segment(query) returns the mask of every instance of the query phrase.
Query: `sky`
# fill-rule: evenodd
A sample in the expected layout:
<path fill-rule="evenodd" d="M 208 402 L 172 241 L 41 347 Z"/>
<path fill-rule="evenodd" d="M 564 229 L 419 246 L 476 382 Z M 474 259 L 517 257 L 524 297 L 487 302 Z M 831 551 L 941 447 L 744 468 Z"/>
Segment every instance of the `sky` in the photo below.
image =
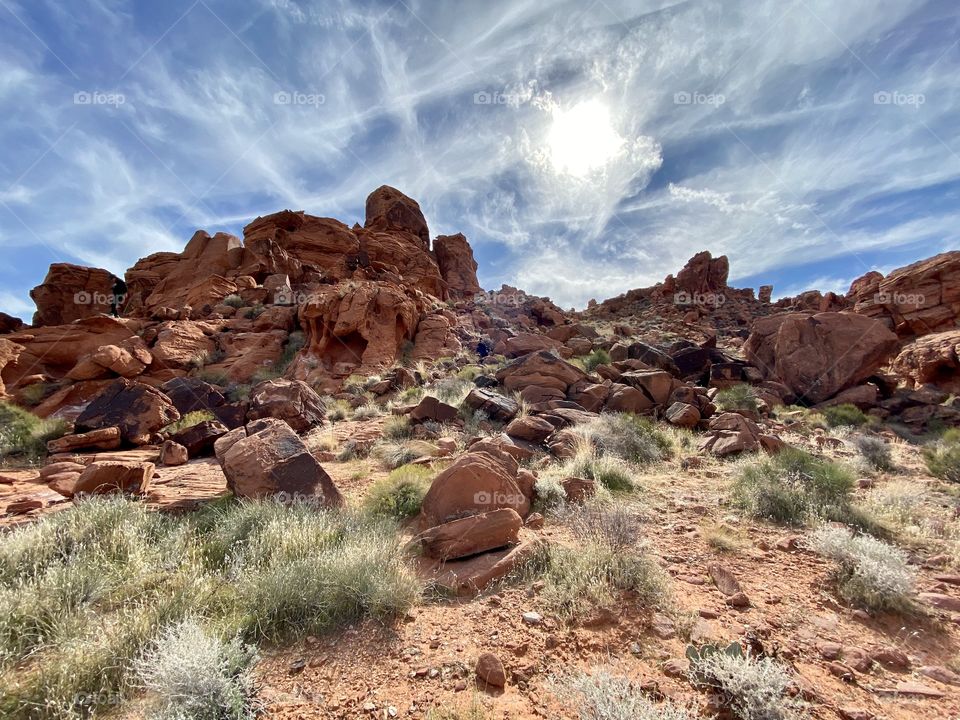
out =
<path fill-rule="evenodd" d="M 773 283 L 777 298 L 812 288 L 845 292 L 853 279 L 874 268 L 883 272 L 960 245 L 960 11 L 955 0 L 579 0 L 575 2 L 468 0 L 0 0 L 0 311 L 28 319 L 35 308 L 28 295 L 53 261 L 105 267 L 118 275 L 147 253 L 181 250 L 196 229 L 237 233 L 254 217 L 287 208 L 362 224 L 365 197 L 382 183 L 396 187 L 420 202 L 433 235 L 464 232 L 475 250 L 481 285 L 490 290 L 507 283 L 571 308 L 659 282 L 701 249 L 730 256 L 731 284 L 744 288 Z"/>

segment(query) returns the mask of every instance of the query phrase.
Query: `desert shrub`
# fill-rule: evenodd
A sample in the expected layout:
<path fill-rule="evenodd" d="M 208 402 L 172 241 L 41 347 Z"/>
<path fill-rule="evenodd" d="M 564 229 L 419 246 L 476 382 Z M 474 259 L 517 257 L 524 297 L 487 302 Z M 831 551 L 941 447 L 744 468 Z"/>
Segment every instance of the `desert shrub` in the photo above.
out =
<path fill-rule="evenodd" d="M 385 420 L 381 429 L 382 437 L 391 440 L 402 440 L 412 437 L 413 430 L 408 417 L 404 416 L 393 415 Z"/>
<path fill-rule="evenodd" d="M 353 414 L 353 420 L 359 420 L 370 419 L 381 416 L 383 413 L 381 408 L 374 403 L 368 403 L 354 409 Z"/>
<path fill-rule="evenodd" d="M 598 543 L 611 548 L 617 552 L 628 552 L 632 549 L 639 548 L 642 543 L 643 518 L 637 510 L 628 505 L 606 501 L 600 498 L 595 498 L 586 504 L 573 507 L 564 519 L 574 535 L 580 540 L 589 543 Z"/>
<path fill-rule="evenodd" d="M 853 443 L 863 459 L 871 469 L 883 471 L 892 470 L 894 466 L 889 445 L 881 438 L 864 435 L 858 435 L 853 439 Z"/>
<path fill-rule="evenodd" d="M 0 462 L 15 462 L 31 465 L 37 463 L 47 455 L 46 442 L 61 437 L 70 431 L 70 424 L 63 420 L 50 419 L 44 420 L 23 409 L 11 404 L 0 402 Z"/>
<path fill-rule="evenodd" d="M 191 376 L 204 382 L 221 387 L 229 386 L 231 382 L 229 375 L 226 371 L 217 369 L 205 368 L 200 368 L 191 372 Z"/>
<path fill-rule="evenodd" d="M 373 483 L 368 490 L 363 502 L 364 509 L 376 515 L 384 515 L 402 520 L 415 516 L 420 512 L 423 499 L 430 487 L 434 471 L 422 466 L 404 465 L 393 470 L 388 476 Z"/>
<path fill-rule="evenodd" d="M 740 383 L 731 387 L 719 390 L 716 395 L 714 401 L 718 408 L 725 411 L 739 411 L 756 413 L 759 409 L 759 402 L 755 390 L 750 384 Z"/>
<path fill-rule="evenodd" d="M 594 350 L 587 354 L 575 358 L 572 362 L 581 367 L 586 373 L 592 373 L 599 365 L 608 364 L 611 362 L 610 354 L 605 350 L 601 348 Z"/>
<path fill-rule="evenodd" d="M 266 306 L 260 303 L 258 303 L 249 309 L 245 313 L 244 318 L 253 320 L 257 318 L 261 315 L 267 310 Z"/>
<path fill-rule="evenodd" d="M 433 396 L 445 403 L 456 406 L 459 406 L 466 396 L 474 386 L 472 381 L 467 379 L 456 376 L 451 376 L 441 380 L 426 389 L 425 394 Z"/>
<path fill-rule="evenodd" d="M 22 404 L 32 408 L 37 406 L 47 397 L 55 392 L 58 387 L 57 383 L 38 382 L 19 389 L 17 392 L 18 399 Z"/>
<path fill-rule="evenodd" d="M 405 563 L 394 522 L 360 513 L 321 510 L 307 503 L 218 501 L 189 516 L 157 514 L 122 498 L 93 498 L 8 533 L 0 545 L 0 688 L 0 716 L 7 718 L 88 718 L 127 696 L 135 679 L 132 668 L 138 658 L 160 659 L 169 648 L 156 640 L 188 617 L 204 618 L 208 627 L 220 629 L 214 637 L 277 638 L 303 632 L 322 632 L 369 617 L 384 619 L 407 610 L 419 598 L 420 584 Z M 172 666 L 162 676 L 187 682 L 185 667 Z M 227 642 L 220 645 L 228 659 L 237 646 Z M 195 662 L 170 652 L 170 662 Z M 215 680 L 216 665 L 209 663 L 207 679 Z M 179 717 L 206 717 L 186 712 Z"/>
<path fill-rule="evenodd" d="M 231 402 L 239 402 L 248 400 L 252 389 L 252 385 L 245 383 L 229 383 L 228 381 L 225 393 L 226 398 Z"/>
<path fill-rule="evenodd" d="M 757 658 L 748 654 L 723 651 L 706 653 L 702 651 L 687 654 L 691 657 L 690 679 L 695 686 L 710 689 L 720 694 L 724 704 L 739 720 L 788 720 L 803 717 L 803 705 L 797 700 L 787 695 L 792 682 L 787 668 L 770 657 Z"/>
<path fill-rule="evenodd" d="M 421 590 L 419 582 L 403 560 L 394 521 L 362 514 L 318 511 L 311 506 L 294 507 L 269 509 L 266 521 L 258 525 L 241 547 L 232 550 L 229 565 L 231 582 L 235 584 L 237 616 L 241 630 L 249 637 L 281 638 L 296 633 L 320 633 L 368 617 L 383 620 L 403 613 L 417 601 Z"/>
<path fill-rule="evenodd" d="M 396 442 L 381 440 L 372 449 L 371 454 L 387 469 L 395 469 L 407 464 L 420 457 L 420 453 L 411 447 L 401 442 Z"/>
<path fill-rule="evenodd" d="M 468 706 L 452 707 L 445 705 L 432 707 L 427 711 L 426 720 L 486 720 L 489 716 L 478 697 L 474 694 Z"/>
<path fill-rule="evenodd" d="M 793 448 L 786 448 L 774 456 L 744 465 L 733 485 L 733 500 L 753 516 L 787 524 L 799 524 L 818 516 L 842 520 L 849 509 L 850 495 L 856 479 L 847 467 Z"/>
<path fill-rule="evenodd" d="M 690 711 L 669 702 L 655 703 L 637 683 L 624 677 L 616 676 L 605 670 L 598 670 L 589 675 L 577 674 L 561 678 L 552 682 L 552 688 L 557 696 L 576 712 L 579 720 L 694 720 L 697 716 Z"/>
<path fill-rule="evenodd" d="M 601 454 L 583 449 L 563 466 L 564 475 L 586 479 L 593 480 L 612 492 L 629 492 L 635 489 L 632 470 L 628 464 L 619 457 Z"/>
<path fill-rule="evenodd" d="M 163 432 L 172 435 L 205 421 L 211 421 L 216 419 L 215 415 L 209 411 L 205 410 L 190 411 L 179 419 L 168 425 L 163 430 Z"/>
<path fill-rule="evenodd" d="M 543 474 L 537 477 L 534 487 L 534 510 L 543 514 L 548 513 L 563 507 L 566 502 L 566 495 L 559 478 L 552 474 Z"/>
<path fill-rule="evenodd" d="M 866 535 L 854 535 L 849 529 L 833 526 L 824 526 L 813 533 L 809 540 L 810 548 L 836 561 L 838 565 L 836 576 L 838 592 L 848 602 L 874 610 L 906 610 L 910 608 L 915 576 L 912 569 L 908 566 L 907 557 L 899 548 Z"/>
<path fill-rule="evenodd" d="M 235 309 L 239 309 L 244 306 L 245 302 L 241 296 L 237 294 L 230 294 L 223 299 L 221 303 L 231 307 Z"/>
<path fill-rule="evenodd" d="M 349 462 L 357 459 L 362 456 L 361 447 L 355 440 L 349 439 L 343 443 L 337 455 L 337 460 L 340 462 Z"/>
<path fill-rule="evenodd" d="M 136 664 L 136 674 L 141 684 L 152 693 L 155 707 L 152 717 L 159 720 L 187 718 L 198 720 L 244 720 L 256 717 L 256 709 L 253 701 L 254 685 L 250 670 L 257 658 L 255 649 L 236 638 L 226 642 L 208 631 L 194 618 L 188 618 L 165 629 Z"/>
<path fill-rule="evenodd" d="M 856 427 L 861 426 L 867 423 L 868 419 L 864 412 L 854 405 L 846 403 L 825 408 L 821 411 L 826 420 L 827 424 L 831 427 L 848 426 Z"/>
<path fill-rule="evenodd" d="M 543 579 L 542 600 L 560 616 L 567 618 L 583 612 L 584 603 L 599 607 L 609 606 L 617 601 L 624 592 L 632 593 L 639 603 L 656 604 L 665 595 L 665 581 L 662 572 L 646 551 L 638 531 L 621 518 L 590 516 L 591 512 L 612 513 L 617 511 L 609 507 L 574 511 L 584 513 L 582 522 L 572 519 L 578 542 L 575 546 L 552 544 L 542 548 L 525 569 L 527 575 Z M 587 529 L 591 518 L 599 529 Z"/>
<path fill-rule="evenodd" d="M 474 410 L 463 405 L 460 409 L 460 415 L 464 422 L 462 431 L 465 438 L 470 439 L 484 434 L 484 427 L 491 424 L 491 420 L 487 414 L 481 410 Z"/>
<path fill-rule="evenodd" d="M 922 455 L 928 470 L 930 474 L 939 479 L 950 482 L 960 482 L 960 431 L 950 430 L 944 434 L 940 440 L 923 449 Z"/>
<path fill-rule="evenodd" d="M 659 461 L 669 456 L 672 451 L 670 440 L 651 420 L 628 413 L 604 413 L 598 418 L 577 427 L 577 432 L 601 455 L 612 455 L 630 463 L 643 465 Z"/>
<path fill-rule="evenodd" d="M 325 403 L 327 410 L 327 418 L 332 422 L 338 422 L 346 419 L 352 413 L 352 408 L 349 403 L 342 399 L 328 399 Z"/>

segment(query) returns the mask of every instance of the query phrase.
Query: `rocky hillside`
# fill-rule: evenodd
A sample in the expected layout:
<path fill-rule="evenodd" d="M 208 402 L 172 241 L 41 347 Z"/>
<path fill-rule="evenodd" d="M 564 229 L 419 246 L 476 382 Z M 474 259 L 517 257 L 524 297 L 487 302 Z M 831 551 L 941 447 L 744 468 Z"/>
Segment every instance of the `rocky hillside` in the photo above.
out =
<path fill-rule="evenodd" d="M 700 253 L 663 282 L 572 312 L 513 287 L 483 291 L 470 245 L 463 235 L 433 237 L 416 201 L 383 186 L 367 198 L 364 227 L 287 210 L 251 221 L 241 238 L 198 231 L 181 253 L 156 253 L 133 264 L 111 318 L 118 280 L 105 270 L 56 264 L 32 294 L 38 309 L 30 327 L 0 317 L 0 510 L 9 542 L 0 546 L 0 607 L 0 712 L 9 717 L 165 716 L 268 717 L 587 718 L 942 718 L 960 713 L 960 553 L 960 434 L 960 293 L 960 251 L 857 280 L 845 296 L 813 292 L 772 303 L 772 288 L 732 289 L 727 258 Z M 208 660 L 188 667 L 186 647 Z"/>

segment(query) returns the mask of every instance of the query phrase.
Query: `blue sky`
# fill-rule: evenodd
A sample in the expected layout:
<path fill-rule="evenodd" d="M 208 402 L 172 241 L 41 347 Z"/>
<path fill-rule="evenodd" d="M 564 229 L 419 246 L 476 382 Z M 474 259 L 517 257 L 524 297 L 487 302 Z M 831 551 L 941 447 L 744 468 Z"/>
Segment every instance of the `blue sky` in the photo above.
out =
<path fill-rule="evenodd" d="M 364 198 L 377 185 L 392 184 L 421 202 L 433 234 L 463 231 L 474 246 L 483 286 L 515 285 L 570 307 L 655 283 L 701 249 L 731 256 L 731 280 L 743 287 L 773 282 L 777 296 L 812 288 L 845 291 L 854 277 L 960 247 L 960 83 L 960 13 L 954 0 L 689 0 L 480 1 L 154 0 L 0 0 L 0 310 L 27 318 L 34 310 L 28 294 L 51 262 L 76 262 L 122 272 L 139 257 L 161 250 L 180 250 L 197 228 L 238 233 L 250 219 L 285 207 L 362 223 Z"/>

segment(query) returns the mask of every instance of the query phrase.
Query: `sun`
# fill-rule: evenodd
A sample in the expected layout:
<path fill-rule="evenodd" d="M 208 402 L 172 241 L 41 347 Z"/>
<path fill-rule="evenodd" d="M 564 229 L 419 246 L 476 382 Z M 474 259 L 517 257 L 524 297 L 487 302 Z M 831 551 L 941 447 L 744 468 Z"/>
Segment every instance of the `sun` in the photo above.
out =
<path fill-rule="evenodd" d="M 550 157 L 556 172 L 582 177 L 607 164 L 622 148 L 624 141 L 617 133 L 612 124 L 609 110 L 599 99 L 591 99 L 580 103 L 567 110 L 555 110 L 552 124 L 547 137 Z"/>

